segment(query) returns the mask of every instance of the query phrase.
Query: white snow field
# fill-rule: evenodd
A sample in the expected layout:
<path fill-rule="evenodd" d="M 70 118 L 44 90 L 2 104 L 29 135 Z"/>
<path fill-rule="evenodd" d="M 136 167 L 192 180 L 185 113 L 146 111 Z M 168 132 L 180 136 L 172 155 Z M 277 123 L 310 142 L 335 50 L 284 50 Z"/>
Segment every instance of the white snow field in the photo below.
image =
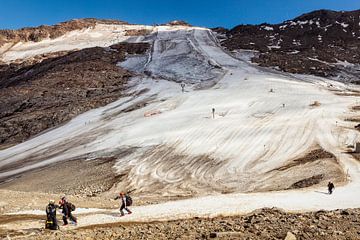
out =
<path fill-rule="evenodd" d="M 138 194 L 170 196 L 196 196 L 185 200 L 171 201 L 159 204 L 133 207 L 133 214 L 119 219 L 112 211 L 106 210 L 102 213 L 95 212 L 81 217 L 79 226 L 120 221 L 144 221 L 242 214 L 263 207 L 277 207 L 290 211 L 300 211 L 360 207 L 360 163 L 346 152 L 348 146 L 360 140 L 359 132 L 355 130 L 352 123 L 343 120 L 356 114 L 351 108 L 359 99 L 355 96 L 337 95 L 333 92 L 348 92 L 356 87 L 323 79 L 307 77 L 303 80 L 290 76 L 267 72 L 245 62 L 235 59 L 221 49 L 211 31 L 203 28 L 158 26 L 153 28 L 152 34 L 142 39 L 152 43 L 153 47 L 148 56 L 137 56 L 118 64 L 134 71 L 151 73 L 151 77 L 136 77 L 131 80 L 129 91 L 130 95 L 104 107 L 86 112 L 64 125 L 13 147 L 0 151 L 0 178 L 7 178 L 60 161 L 83 158 L 90 160 L 103 156 L 119 156 L 115 166 L 117 173 L 126 175 L 113 190 L 132 189 Z M 267 191 L 289 188 L 295 182 L 321 173 L 328 174 L 346 171 L 347 183 L 337 187 L 333 195 L 327 195 L 324 188 L 319 189 L 315 187 L 296 190 Z M 315 149 L 320 148 L 336 156 L 337 162 L 311 162 L 282 171 L 277 169 Z M 143 107 L 132 111 L 126 110 L 142 102 L 148 103 Z M 30 49 L 20 53 L 20 58 L 34 53 Z M 180 82 L 186 83 L 185 92 L 181 91 Z M 7 59 L 15 59 L 19 55 L 7 55 Z M 320 102 L 315 106 L 310 106 L 315 101 Z M 215 107 L 215 118 L 211 115 Z"/>

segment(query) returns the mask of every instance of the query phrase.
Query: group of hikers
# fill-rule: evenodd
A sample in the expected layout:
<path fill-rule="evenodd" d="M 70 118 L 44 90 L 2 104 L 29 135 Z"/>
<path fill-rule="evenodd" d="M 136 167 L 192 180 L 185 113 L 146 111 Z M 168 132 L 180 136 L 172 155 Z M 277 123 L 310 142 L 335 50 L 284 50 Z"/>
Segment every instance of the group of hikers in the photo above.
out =
<path fill-rule="evenodd" d="M 47 229 L 54 230 L 58 230 L 59 226 L 56 217 L 57 209 L 62 209 L 63 218 L 62 216 L 63 223 L 63 227 L 64 226 L 68 225 L 68 218 L 72 224 L 77 225 L 77 218 L 73 216 L 72 212 L 75 211 L 75 205 L 70 203 L 64 195 L 59 201 L 59 205 L 55 204 L 55 200 L 49 200 L 49 204 L 47 205 L 46 210 L 47 219 L 45 227 Z M 126 210 L 127 214 L 131 214 L 132 212 L 128 207 L 132 205 L 132 199 L 129 195 L 124 193 L 125 192 L 121 192 L 113 199 L 116 200 L 120 199 L 121 203 L 120 210 L 120 215 L 123 216 L 125 215 L 124 210 Z M 332 194 L 335 188 L 334 184 L 330 181 L 327 186 L 328 190 L 328 194 Z"/>
<path fill-rule="evenodd" d="M 77 221 L 76 217 L 73 216 L 72 212 L 75 211 L 75 205 L 68 201 L 65 196 L 60 199 L 59 204 L 59 205 L 55 204 L 55 200 L 49 200 L 49 203 L 46 208 L 47 221 L 46 222 L 45 228 L 53 230 L 55 230 L 59 229 L 59 227 L 56 216 L 57 210 L 57 209 L 61 209 L 62 211 L 63 216 L 62 218 L 63 222 L 63 226 L 65 226 L 69 224 L 68 219 L 70 220 L 72 224 L 76 225 Z"/>
<path fill-rule="evenodd" d="M 66 197 L 64 196 L 60 198 L 59 205 L 55 204 L 55 200 L 49 200 L 49 202 L 46 208 L 46 212 L 47 218 L 45 226 L 46 229 L 54 230 L 58 230 L 60 228 L 59 227 L 56 215 L 57 213 L 57 209 L 61 209 L 62 210 L 62 214 L 63 226 L 65 226 L 69 224 L 69 220 L 70 220 L 72 224 L 76 226 L 77 224 L 77 218 L 73 216 L 72 212 L 74 212 L 76 208 L 75 205 L 68 201 Z M 127 214 L 131 214 L 132 213 L 128 207 L 132 205 L 132 199 L 129 195 L 124 193 L 125 192 L 120 192 L 118 196 L 116 196 L 114 200 L 120 199 L 121 203 L 120 212 L 121 216 L 125 216 L 124 210 L 126 210 Z"/>

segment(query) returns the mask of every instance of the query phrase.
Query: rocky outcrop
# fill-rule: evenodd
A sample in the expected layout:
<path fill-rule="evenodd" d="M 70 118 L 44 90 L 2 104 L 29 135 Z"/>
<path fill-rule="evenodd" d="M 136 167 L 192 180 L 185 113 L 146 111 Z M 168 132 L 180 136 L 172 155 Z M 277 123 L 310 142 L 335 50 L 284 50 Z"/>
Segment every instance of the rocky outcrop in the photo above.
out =
<path fill-rule="evenodd" d="M 69 120 L 75 116 L 88 110 L 105 105 L 116 100 L 122 96 L 126 81 L 133 74 L 115 65 L 120 61 L 124 60 L 126 54 L 142 54 L 149 48 L 147 43 L 120 43 L 107 48 L 96 47 L 68 53 L 63 53 L 58 57 L 49 58 L 35 64 L 25 62 L 18 64 L 0 65 L 0 145 L 16 144 L 49 128 L 54 127 Z"/>
<path fill-rule="evenodd" d="M 360 11 L 342 12 L 320 10 L 303 15 L 292 20 L 286 21 L 280 24 L 241 25 L 237 26 L 230 30 L 225 30 L 222 28 L 213 29 L 219 33 L 221 44 L 230 51 L 236 51 L 240 49 L 256 50 L 259 53 L 251 60 L 261 66 L 274 68 L 287 72 L 293 73 L 310 74 L 342 80 L 356 81 L 360 75 L 360 24 Z"/>
<path fill-rule="evenodd" d="M 111 24 L 127 24 L 126 22 L 115 20 L 105 20 L 90 18 L 86 18 L 84 19 L 77 19 L 60 23 L 52 26 L 42 25 L 38 27 L 23 28 L 18 30 L 0 30 L 0 47 L 6 43 L 27 42 L 29 41 L 38 42 L 44 39 L 49 38 L 51 39 L 59 37 L 70 31 L 93 27 L 98 23 Z"/>
<path fill-rule="evenodd" d="M 96 239 L 100 240 L 104 239 L 210 239 L 219 236 L 217 239 L 247 239 L 251 240 L 260 239 L 281 239 L 295 239 L 304 240 L 309 239 L 326 240 L 330 239 L 337 240 L 343 239 L 352 240 L 359 239 L 360 227 L 360 213 L 359 209 L 355 209 L 328 211 L 320 211 L 309 213 L 288 213 L 275 209 L 263 209 L 244 216 L 230 217 L 220 217 L 212 219 L 203 219 L 199 218 L 166 222 L 140 223 L 117 223 L 86 227 L 79 229 L 68 231 L 47 232 L 41 229 L 29 235 L 29 232 L 9 233 L 10 237 L 17 234 L 23 234 L 28 239 Z M 2 236 L 6 237 L 5 232 Z"/>
<path fill-rule="evenodd" d="M 174 20 L 172 21 L 171 21 L 164 25 L 173 26 L 193 26 L 188 23 L 182 20 Z"/>

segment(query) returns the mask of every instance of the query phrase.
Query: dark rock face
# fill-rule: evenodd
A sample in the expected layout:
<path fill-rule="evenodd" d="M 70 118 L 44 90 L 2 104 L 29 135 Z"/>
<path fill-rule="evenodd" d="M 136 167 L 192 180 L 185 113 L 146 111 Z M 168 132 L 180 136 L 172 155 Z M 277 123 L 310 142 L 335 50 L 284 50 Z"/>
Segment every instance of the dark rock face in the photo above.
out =
<path fill-rule="evenodd" d="M 61 53 L 59 57 L 48 58 L 39 63 L 31 64 L 25 62 L 20 64 L 0 65 L 0 145 L 18 143 L 47 129 L 65 122 L 77 115 L 93 108 L 105 105 L 118 99 L 123 93 L 124 85 L 132 74 L 116 65 L 117 62 L 124 60 L 126 54 L 142 54 L 148 49 L 148 44 L 142 43 L 122 43 L 106 48 L 95 47 L 72 52 L 67 54 Z"/>
<path fill-rule="evenodd" d="M 17 30 L 0 30 L 0 48 L 3 44 L 11 42 L 15 43 L 20 41 L 25 42 L 30 41 L 37 42 L 42 40 L 46 38 L 56 38 L 65 34 L 70 31 L 77 30 L 85 28 L 94 27 L 96 23 L 113 24 L 126 24 L 126 22 L 114 20 L 103 20 L 91 18 L 86 18 L 84 19 L 78 19 L 60 23 L 52 26 L 48 26 L 44 25 L 38 27 L 24 28 Z"/>
<path fill-rule="evenodd" d="M 360 74 L 360 24 L 360 10 L 348 12 L 339 12 L 323 10 L 319 10 L 303 15 L 292 20 L 286 21 L 280 24 L 240 25 L 224 33 L 224 29 L 218 28 L 213 30 L 218 32 L 225 38 L 221 40 L 222 45 L 229 50 L 247 49 L 259 51 L 258 56 L 254 57 L 252 61 L 266 67 L 276 67 L 283 71 L 293 73 L 310 74 L 344 80 L 356 81 Z"/>

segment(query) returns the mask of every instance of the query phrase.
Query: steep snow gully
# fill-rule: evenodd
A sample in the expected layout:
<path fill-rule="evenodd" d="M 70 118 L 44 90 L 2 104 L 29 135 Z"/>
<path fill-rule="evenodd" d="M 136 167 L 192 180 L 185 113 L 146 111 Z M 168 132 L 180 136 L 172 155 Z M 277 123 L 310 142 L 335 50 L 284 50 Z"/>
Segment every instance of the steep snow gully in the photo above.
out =
<path fill-rule="evenodd" d="M 11 148 L 0 151 L 0 179 L 9 179 L 27 171 L 61 161 L 84 158 L 90 161 L 101 156 L 113 156 L 118 157 L 114 166 L 117 172 L 124 175 L 123 180 L 112 190 L 131 189 L 137 194 L 170 196 L 187 195 L 193 198 L 151 205 L 133 207 L 134 213 L 124 218 L 115 217 L 112 211 L 95 212 L 80 217 L 80 226 L 119 221 L 144 221 L 240 214 L 262 207 L 277 207 L 292 211 L 360 207 L 360 163 L 347 153 L 347 147 L 360 140 L 359 133 L 353 127 L 353 123 L 343 120 L 357 114 L 349 108 L 357 103 L 359 97 L 349 94 L 334 94 L 334 92 L 348 92 L 355 87 L 324 79 L 293 77 L 264 71 L 252 65 L 234 58 L 220 48 L 212 32 L 204 28 L 159 26 L 152 28 L 152 32 L 140 40 L 150 42 L 153 46 L 148 55 L 132 57 L 118 64 L 131 70 L 141 73 L 129 83 L 129 95 L 102 108 L 92 110 L 77 117 L 65 125 L 50 131 Z M 320 173 L 327 179 L 338 178 L 345 184 L 338 187 L 333 195 L 323 194 L 324 188 L 318 186 L 297 190 L 288 190 L 292 184 Z M 334 155 L 336 160 L 311 161 L 281 170 L 295 159 L 302 157 L 314 149 L 321 149 Z M 141 107 L 132 111 L 126 110 L 140 103 Z M 139 41 L 139 37 L 131 37 L 126 41 Z M 185 92 L 181 91 L 180 82 L 185 83 Z M 215 108 L 215 117 L 211 115 Z"/>

